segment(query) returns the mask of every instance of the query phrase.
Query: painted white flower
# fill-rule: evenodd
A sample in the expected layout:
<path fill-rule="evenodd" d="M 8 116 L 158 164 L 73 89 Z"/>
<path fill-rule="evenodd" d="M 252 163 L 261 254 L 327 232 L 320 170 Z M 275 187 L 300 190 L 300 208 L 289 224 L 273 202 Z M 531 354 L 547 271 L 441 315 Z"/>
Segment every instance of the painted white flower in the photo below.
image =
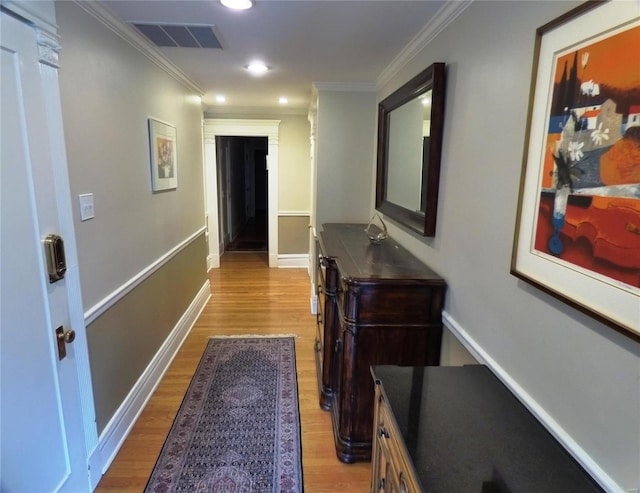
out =
<path fill-rule="evenodd" d="M 582 147 L 583 147 L 585 143 L 573 141 L 568 143 L 568 150 L 570 157 L 571 161 L 579 161 L 584 155 L 582 151 Z"/>
<path fill-rule="evenodd" d="M 591 138 L 595 144 L 600 145 L 605 141 L 609 140 L 609 129 L 607 128 L 603 130 L 602 127 L 602 121 L 598 126 L 598 128 L 594 130 L 591 134 Z"/>

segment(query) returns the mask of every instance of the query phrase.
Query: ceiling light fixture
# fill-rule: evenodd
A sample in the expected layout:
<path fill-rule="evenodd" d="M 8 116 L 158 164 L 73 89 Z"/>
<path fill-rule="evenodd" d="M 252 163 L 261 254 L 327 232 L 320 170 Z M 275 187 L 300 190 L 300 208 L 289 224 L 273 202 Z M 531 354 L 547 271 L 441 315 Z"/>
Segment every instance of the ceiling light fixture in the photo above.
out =
<path fill-rule="evenodd" d="M 288 103 L 288 99 L 285 97 L 282 96 L 278 98 L 280 99 L 278 100 L 280 104 L 286 104 Z"/>
<path fill-rule="evenodd" d="M 237 10 L 246 10 L 252 7 L 254 4 L 253 0 L 221 0 L 221 4 L 226 7 L 230 9 Z"/>
<path fill-rule="evenodd" d="M 216 99 L 216 102 L 220 103 L 224 103 L 226 102 L 226 98 L 222 95 L 217 95 L 215 99 Z"/>
<path fill-rule="evenodd" d="M 267 67 L 267 65 L 260 61 L 254 61 L 252 62 L 246 66 L 247 70 L 253 74 L 254 75 L 262 75 L 268 71 L 270 67 Z"/>

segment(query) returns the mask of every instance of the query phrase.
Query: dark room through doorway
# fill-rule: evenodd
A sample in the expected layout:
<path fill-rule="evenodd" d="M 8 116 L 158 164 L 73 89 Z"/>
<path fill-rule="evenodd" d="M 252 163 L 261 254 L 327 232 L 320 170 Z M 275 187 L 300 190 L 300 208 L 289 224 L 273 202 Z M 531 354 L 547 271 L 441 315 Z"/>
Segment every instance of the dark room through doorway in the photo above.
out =
<path fill-rule="evenodd" d="M 220 236 L 223 240 L 223 251 L 268 251 L 268 182 L 267 167 L 268 137 L 216 136 L 216 144 Z"/>

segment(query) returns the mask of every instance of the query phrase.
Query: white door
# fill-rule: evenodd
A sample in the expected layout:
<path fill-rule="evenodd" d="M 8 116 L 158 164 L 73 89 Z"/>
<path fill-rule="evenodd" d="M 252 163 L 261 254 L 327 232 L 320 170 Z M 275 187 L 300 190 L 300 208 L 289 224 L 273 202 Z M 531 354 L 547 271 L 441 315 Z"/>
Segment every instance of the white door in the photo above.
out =
<path fill-rule="evenodd" d="M 85 492 L 90 490 L 78 377 L 73 344 L 65 343 L 67 358 L 59 359 L 55 331 L 60 326 L 65 333 L 70 330 L 67 280 L 49 283 L 43 240 L 49 233 L 60 233 L 60 219 L 55 193 L 53 168 L 41 69 L 34 29 L 2 12 L 1 17 L 1 100 L 0 241 L 0 486 L 1 492 Z"/>

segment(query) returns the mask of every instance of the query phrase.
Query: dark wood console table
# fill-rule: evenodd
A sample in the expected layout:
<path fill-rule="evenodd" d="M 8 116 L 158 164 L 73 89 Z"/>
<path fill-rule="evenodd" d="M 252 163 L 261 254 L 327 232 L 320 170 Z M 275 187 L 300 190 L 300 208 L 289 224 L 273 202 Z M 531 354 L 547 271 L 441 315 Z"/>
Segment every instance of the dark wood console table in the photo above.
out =
<path fill-rule="evenodd" d="M 372 466 L 371 492 L 441 493 L 462 492 L 493 493 L 580 493 L 603 492 L 600 487 L 514 395 L 483 364 L 460 367 L 419 367 L 375 366 L 371 370 L 376 386 L 375 412 L 376 434 Z"/>
<path fill-rule="evenodd" d="M 319 297 L 317 323 L 316 352 L 321 408 L 331 411 L 336 451 L 340 460 L 347 462 L 370 460 L 372 440 L 374 387 L 370 374 L 370 365 L 439 365 L 442 331 L 442 311 L 446 287 L 445 281 L 391 238 L 384 240 L 379 244 L 372 244 L 365 232 L 366 224 L 325 224 L 319 235 L 317 247 L 318 254 L 317 271 Z"/>

